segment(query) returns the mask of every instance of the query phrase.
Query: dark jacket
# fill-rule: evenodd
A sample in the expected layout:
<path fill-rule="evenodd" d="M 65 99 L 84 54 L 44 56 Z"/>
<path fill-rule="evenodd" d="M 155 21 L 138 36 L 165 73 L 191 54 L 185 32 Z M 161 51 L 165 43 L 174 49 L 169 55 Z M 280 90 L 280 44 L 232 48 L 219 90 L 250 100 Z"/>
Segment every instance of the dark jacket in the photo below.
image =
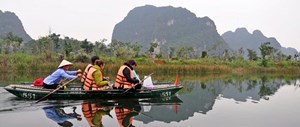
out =
<path fill-rule="evenodd" d="M 140 80 L 138 80 L 134 78 L 134 79 L 130 77 L 130 70 L 127 68 L 126 67 L 123 71 L 123 73 L 127 81 L 128 81 L 135 84 L 140 82 L 138 81 Z M 125 63 L 124 65 L 128 66 L 132 71 L 133 69 L 134 68 L 130 65 Z"/>

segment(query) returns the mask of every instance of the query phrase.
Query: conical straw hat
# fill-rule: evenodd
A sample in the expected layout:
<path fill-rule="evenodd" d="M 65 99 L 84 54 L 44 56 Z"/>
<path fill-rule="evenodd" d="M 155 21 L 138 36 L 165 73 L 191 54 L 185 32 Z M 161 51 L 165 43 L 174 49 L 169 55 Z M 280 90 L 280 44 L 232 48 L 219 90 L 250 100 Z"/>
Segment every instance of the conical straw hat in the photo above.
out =
<path fill-rule="evenodd" d="M 64 60 L 59 64 L 58 68 L 68 65 L 74 65 L 72 63 L 66 60 Z"/>

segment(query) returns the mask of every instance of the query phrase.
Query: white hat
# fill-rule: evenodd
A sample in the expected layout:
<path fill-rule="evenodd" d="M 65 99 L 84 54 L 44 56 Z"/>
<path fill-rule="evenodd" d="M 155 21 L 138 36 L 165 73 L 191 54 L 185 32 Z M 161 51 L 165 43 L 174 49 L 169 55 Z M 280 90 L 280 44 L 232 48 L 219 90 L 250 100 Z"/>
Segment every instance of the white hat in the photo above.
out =
<path fill-rule="evenodd" d="M 68 65 L 74 65 L 72 63 L 66 60 L 64 60 L 59 64 L 58 68 Z"/>

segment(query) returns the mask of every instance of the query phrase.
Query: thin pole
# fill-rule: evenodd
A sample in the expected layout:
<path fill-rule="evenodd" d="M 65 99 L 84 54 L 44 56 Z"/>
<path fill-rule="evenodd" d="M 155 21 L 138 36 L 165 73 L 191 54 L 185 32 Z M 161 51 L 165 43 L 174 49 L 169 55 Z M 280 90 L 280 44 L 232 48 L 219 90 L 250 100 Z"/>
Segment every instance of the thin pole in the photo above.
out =
<path fill-rule="evenodd" d="M 48 94 L 37 101 L 34 103 L 39 103 L 39 102 L 44 100 L 49 96 L 57 91 L 68 84 L 76 79 L 78 76 L 76 76 L 76 78 L 75 78 L 71 80 L 70 80 L 62 85 L 61 85 L 54 90 L 52 91 Z"/>

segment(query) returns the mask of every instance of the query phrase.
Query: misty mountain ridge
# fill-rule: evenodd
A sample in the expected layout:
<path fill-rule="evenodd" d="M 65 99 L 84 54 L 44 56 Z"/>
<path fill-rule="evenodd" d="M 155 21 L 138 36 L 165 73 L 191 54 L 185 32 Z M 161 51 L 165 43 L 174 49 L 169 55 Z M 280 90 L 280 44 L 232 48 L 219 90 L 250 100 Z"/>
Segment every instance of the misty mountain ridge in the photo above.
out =
<path fill-rule="evenodd" d="M 273 37 L 266 37 L 262 32 L 258 30 L 254 30 L 252 34 L 245 28 L 237 28 L 234 32 L 230 31 L 226 32 L 223 34 L 222 35 L 223 38 L 230 47 L 232 49 L 236 51 L 242 48 L 246 51 L 249 49 L 256 51 L 259 55 L 260 53 L 259 47 L 262 46 L 260 45 L 266 42 L 270 42 L 270 44 L 273 48 L 277 49 L 282 53 L 286 55 L 293 55 L 298 53 L 298 51 L 294 48 L 288 48 L 282 47 L 280 43 Z"/>
<path fill-rule="evenodd" d="M 230 48 L 217 31 L 215 24 L 209 17 L 198 18 L 195 14 L 184 8 L 175 8 L 171 6 L 163 7 L 157 7 L 150 5 L 144 5 L 146 6 L 137 7 L 130 11 L 126 17 L 122 21 L 115 25 L 112 36 L 112 40 L 116 40 L 124 42 L 138 42 L 138 44 L 142 45 L 144 51 L 150 47 L 150 43 L 154 42 L 158 44 L 160 49 L 161 50 L 157 51 L 163 54 L 168 54 L 169 47 L 174 47 L 178 48 L 183 47 L 192 47 L 197 52 L 207 51 L 211 55 L 220 56 L 225 50 Z"/>
<path fill-rule="evenodd" d="M 0 36 L 4 36 L 8 33 L 11 32 L 15 35 L 23 39 L 24 42 L 28 42 L 29 41 L 33 39 L 26 33 L 26 32 L 23 26 L 21 21 L 15 13 L 7 11 L 6 12 L 2 12 L 0 9 Z"/>
<path fill-rule="evenodd" d="M 137 43 L 143 46 L 142 51 L 147 51 L 153 42 L 159 44 L 159 46 L 156 50 L 157 53 L 166 54 L 170 53 L 170 47 L 180 48 L 183 47 L 192 47 L 198 55 L 203 51 L 207 51 L 209 55 L 221 56 L 224 51 L 232 49 L 236 51 L 243 47 L 245 53 L 249 48 L 260 54 L 259 46 L 263 43 L 270 42 L 271 46 L 277 49 L 285 55 L 293 55 L 299 52 L 294 48 L 288 48 L 282 47 L 280 43 L 273 37 L 266 37 L 260 30 L 255 30 L 251 33 L 245 28 L 237 28 L 234 32 L 230 31 L 224 33 L 222 36 L 217 32 L 215 23 L 208 17 L 198 18 L 195 14 L 184 8 L 179 7 L 175 8 L 171 6 L 161 7 L 157 7 L 150 5 L 133 8 L 122 21 L 115 25 L 112 36 L 112 40 L 114 39 L 119 41 Z M 5 35 L 6 33 L 11 32 L 15 35 L 22 38 L 25 43 L 33 39 L 26 33 L 20 20 L 15 13 L 7 11 L 3 13 L 0 9 L 0 37 Z"/>

